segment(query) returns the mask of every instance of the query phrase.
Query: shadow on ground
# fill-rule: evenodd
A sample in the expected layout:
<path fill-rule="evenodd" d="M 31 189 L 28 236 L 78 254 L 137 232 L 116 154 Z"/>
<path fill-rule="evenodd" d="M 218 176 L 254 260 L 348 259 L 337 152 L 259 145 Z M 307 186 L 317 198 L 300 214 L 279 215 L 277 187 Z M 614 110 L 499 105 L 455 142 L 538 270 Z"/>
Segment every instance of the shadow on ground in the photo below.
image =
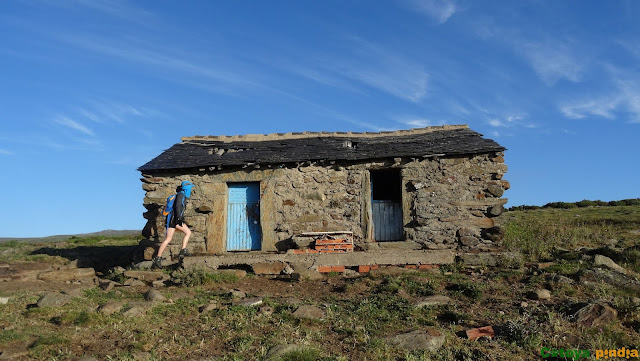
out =
<path fill-rule="evenodd" d="M 70 261 L 77 261 L 77 267 L 82 268 L 91 267 L 98 271 L 105 271 L 112 267 L 121 266 L 125 267 L 134 262 L 142 261 L 141 256 L 145 246 L 135 245 L 129 245 L 127 246 L 80 246 L 68 248 L 42 247 L 31 252 L 32 255 L 44 254 L 50 256 L 57 256 L 68 259 Z"/>

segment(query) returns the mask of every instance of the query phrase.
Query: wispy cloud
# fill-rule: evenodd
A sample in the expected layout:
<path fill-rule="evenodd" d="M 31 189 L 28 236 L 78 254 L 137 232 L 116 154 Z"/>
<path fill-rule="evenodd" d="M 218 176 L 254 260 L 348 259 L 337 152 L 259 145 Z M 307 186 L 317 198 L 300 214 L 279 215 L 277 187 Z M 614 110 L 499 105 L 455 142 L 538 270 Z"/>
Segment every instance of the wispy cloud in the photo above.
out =
<path fill-rule="evenodd" d="M 429 75 L 421 64 L 408 58 L 397 52 L 357 37 L 350 37 L 349 48 L 340 50 L 340 56 L 318 56 L 323 60 L 305 68 L 298 67 L 297 74 L 323 84 L 353 90 L 353 84 L 370 88 L 387 93 L 404 100 L 412 102 L 419 102 L 427 96 Z"/>
<path fill-rule="evenodd" d="M 413 9 L 429 17 L 438 25 L 446 22 L 457 12 L 461 10 L 454 0 L 406 0 L 407 4 Z"/>
<path fill-rule="evenodd" d="M 233 94 L 235 89 L 242 88 L 248 89 L 263 86 L 249 78 L 239 70 L 234 70 L 233 66 L 223 65 L 229 61 L 222 59 L 215 60 L 204 57 L 198 60 L 185 56 L 186 51 L 177 49 L 162 49 L 152 48 L 147 44 L 124 38 L 118 40 L 65 34 L 54 36 L 59 40 L 84 50 L 144 66 L 145 71 L 149 72 L 156 76 L 178 82 L 197 86 L 221 93 Z"/>
<path fill-rule="evenodd" d="M 520 51 L 530 64 L 544 83 L 549 86 L 555 85 L 559 80 L 564 79 L 573 82 L 577 82 L 581 81 L 585 70 L 585 64 L 568 44 L 557 41 L 550 40 L 543 42 L 525 42 L 517 45 Z"/>
<path fill-rule="evenodd" d="M 625 118 L 634 123 L 640 123 L 640 74 L 634 71 L 613 66 L 609 64 L 604 67 L 609 74 L 612 81 L 612 88 L 605 93 L 590 96 L 588 95 L 578 99 L 566 101 L 559 104 L 559 109 L 563 115 L 571 119 L 582 119 L 590 117 L 598 117 L 608 119 Z"/>
<path fill-rule="evenodd" d="M 157 17 L 151 12 L 147 10 L 133 6 L 130 2 L 119 0 L 41 0 L 41 2 L 50 6 L 62 7 L 66 9 L 81 8 L 89 9 L 113 17 L 139 24 L 145 24 L 153 22 Z"/>
<path fill-rule="evenodd" d="M 0 148 L 0 155 L 11 155 L 14 153 L 10 151 L 5 149 Z"/>
<path fill-rule="evenodd" d="M 94 132 L 84 125 L 68 117 L 64 116 L 57 116 L 54 120 L 55 123 L 90 136 L 95 136 Z"/>

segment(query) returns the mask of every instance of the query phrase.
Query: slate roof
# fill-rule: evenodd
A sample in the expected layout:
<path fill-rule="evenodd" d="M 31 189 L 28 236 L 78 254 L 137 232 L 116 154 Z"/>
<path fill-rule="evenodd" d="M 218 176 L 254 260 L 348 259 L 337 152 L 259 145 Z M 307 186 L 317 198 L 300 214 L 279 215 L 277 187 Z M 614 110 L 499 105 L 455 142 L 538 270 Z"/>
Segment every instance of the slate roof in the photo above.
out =
<path fill-rule="evenodd" d="M 431 127 L 390 132 L 344 133 L 310 132 L 280 134 L 233 136 L 199 136 L 182 138 L 182 142 L 174 145 L 138 169 L 144 171 L 235 166 L 277 164 L 324 160 L 347 161 L 357 161 L 395 157 L 419 157 L 435 155 L 452 155 L 475 154 L 502 151 L 506 149 L 492 140 L 483 138 L 481 134 L 471 130 L 466 125 Z"/>

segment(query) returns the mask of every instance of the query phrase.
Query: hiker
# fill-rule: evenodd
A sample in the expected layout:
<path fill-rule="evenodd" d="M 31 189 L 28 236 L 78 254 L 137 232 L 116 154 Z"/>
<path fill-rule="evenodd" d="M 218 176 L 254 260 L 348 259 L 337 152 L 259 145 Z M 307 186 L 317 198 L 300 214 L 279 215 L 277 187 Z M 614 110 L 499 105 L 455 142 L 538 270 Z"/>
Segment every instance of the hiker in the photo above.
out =
<path fill-rule="evenodd" d="M 189 181 L 183 181 L 180 186 L 177 187 L 176 191 L 177 193 L 174 198 L 170 197 L 168 198 L 173 201 L 172 205 L 168 203 L 166 208 L 172 208 L 164 210 L 168 213 L 166 221 L 166 235 L 165 239 L 161 244 L 158 250 L 157 256 L 153 258 L 153 267 L 158 268 L 162 268 L 162 262 L 164 259 L 162 255 L 168 245 L 172 240 L 176 229 L 184 233 L 184 237 L 182 243 L 182 247 L 179 253 L 180 257 L 191 256 L 191 254 L 187 249 L 188 242 L 192 232 L 184 221 L 184 213 L 186 206 L 186 200 L 190 197 L 192 189 L 194 185 Z"/>

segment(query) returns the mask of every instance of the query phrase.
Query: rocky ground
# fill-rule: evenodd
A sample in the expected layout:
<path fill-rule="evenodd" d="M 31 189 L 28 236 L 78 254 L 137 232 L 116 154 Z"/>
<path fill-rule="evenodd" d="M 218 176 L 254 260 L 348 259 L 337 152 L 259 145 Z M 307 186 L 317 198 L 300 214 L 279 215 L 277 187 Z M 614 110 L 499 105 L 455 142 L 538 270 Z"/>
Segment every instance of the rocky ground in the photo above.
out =
<path fill-rule="evenodd" d="M 556 247 L 551 251 L 535 248 L 545 259 L 531 257 L 530 245 L 519 244 L 522 254 L 511 248 L 509 257 L 485 257 L 478 265 L 467 262 L 421 270 L 382 266 L 367 273 L 353 272 L 299 275 L 288 271 L 278 275 L 257 275 L 251 267 L 206 272 L 181 270 L 179 263 L 162 271 L 149 270 L 149 262 L 132 263 L 117 255 L 133 253 L 137 240 L 89 240 L 52 244 L 7 243 L 0 248 L 0 359 L 31 360 L 429 360 L 503 360 L 570 359 L 590 353 L 592 359 L 599 350 L 637 350 L 640 346 L 640 296 L 638 235 L 634 227 L 616 241 L 599 236 L 589 247 Z M 103 260 L 92 267 L 87 267 L 91 260 Z"/>

